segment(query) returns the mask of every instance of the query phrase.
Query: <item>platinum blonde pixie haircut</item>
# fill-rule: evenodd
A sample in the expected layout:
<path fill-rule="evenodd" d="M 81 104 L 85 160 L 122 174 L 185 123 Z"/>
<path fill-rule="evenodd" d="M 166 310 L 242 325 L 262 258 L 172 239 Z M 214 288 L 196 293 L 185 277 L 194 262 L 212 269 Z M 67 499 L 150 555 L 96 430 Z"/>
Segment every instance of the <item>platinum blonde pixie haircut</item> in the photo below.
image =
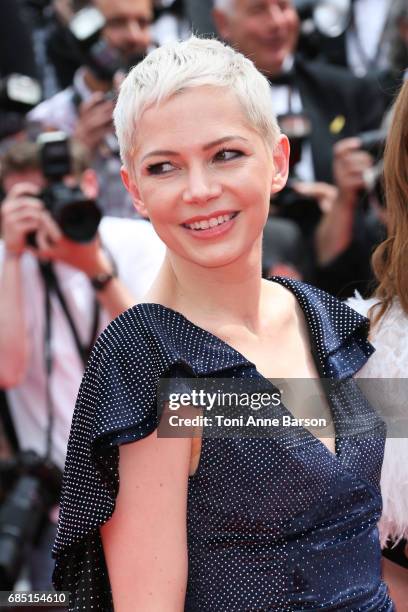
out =
<path fill-rule="evenodd" d="M 203 39 L 193 36 L 186 41 L 166 44 L 154 50 L 140 63 L 131 70 L 122 84 L 114 111 L 114 123 L 119 143 L 122 162 L 132 177 L 132 160 L 136 145 L 137 126 L 144 111 L 149 108 L 187 89 L 202 86 L 210 86 L 227 88 L 235 93 L 249 122 L 273 149 L 279 137 L 280 130 L 273 112 L 269 84 L 265 77 L 258 71 L 250 60 L 230 47 L 214 39 Z"/>

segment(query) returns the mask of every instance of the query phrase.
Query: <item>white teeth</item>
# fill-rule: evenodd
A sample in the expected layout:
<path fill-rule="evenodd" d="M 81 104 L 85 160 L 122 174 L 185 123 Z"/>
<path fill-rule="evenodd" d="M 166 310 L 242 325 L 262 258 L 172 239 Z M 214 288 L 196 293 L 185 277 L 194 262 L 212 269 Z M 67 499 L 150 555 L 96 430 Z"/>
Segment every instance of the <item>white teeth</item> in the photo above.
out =
<path fill-rule="evenodd" d="M 202 230 L 217 226 L 218 225 L 230 220 L 234 216 L 235 212 L 230 214 L 220 215 L 221 216 L 211 218 L 206 220 L 197 221 L 191 224 L 187 224 L 187 227 L 194 230 Z"/>

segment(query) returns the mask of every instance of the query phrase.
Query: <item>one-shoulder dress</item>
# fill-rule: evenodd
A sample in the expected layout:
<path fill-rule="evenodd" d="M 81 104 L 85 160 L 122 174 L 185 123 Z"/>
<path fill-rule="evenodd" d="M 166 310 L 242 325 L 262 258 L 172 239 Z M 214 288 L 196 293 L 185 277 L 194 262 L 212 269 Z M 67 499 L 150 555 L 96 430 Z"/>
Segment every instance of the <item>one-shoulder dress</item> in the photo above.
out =
<path fill-rule="evenodd" d="M 294 294 L 304 314 L 309 333 L 312 354 L 320 376 L 330 381 L 328 399 L 335 427 L 335 455 L 307 429 L 299 426 L 269 437 L 203 437 L 199 465 L 195 474 L 189 477 L 187 508 L 188 572 L 184 612 L 230 612 L 330 610 L 357 612 L 390 612 L 395 609 L 381 576 L 381 557 L 377 524 L 381 513 L 380 476 L 385 440 L 385 425 L 365 399 L 352 377 L 363 365 L 374 350 L 367 340 L 368 320 L 333 297 L 305 283 L 276 277 L 270 280 L 281 284 Z M 192 323 L 181 314 L 158 304 L 139 304 L 115 319 L 98 339 L 83 379 L 73 418 L 65 469 L 59 526 L 54 551 L 56 559 L 54 583 L 57 590 L 71 591 L 69 610 L 113 611 L 112 596 L 98 527 L 113 515 L 118 488 L 119 445 L 141 439 L 156 430 L 158 419 L 156 407 L 158 380 L 184 370 L 187 377 L 205 378 L 263 379 L 253 363 L 219 338 Z"/>

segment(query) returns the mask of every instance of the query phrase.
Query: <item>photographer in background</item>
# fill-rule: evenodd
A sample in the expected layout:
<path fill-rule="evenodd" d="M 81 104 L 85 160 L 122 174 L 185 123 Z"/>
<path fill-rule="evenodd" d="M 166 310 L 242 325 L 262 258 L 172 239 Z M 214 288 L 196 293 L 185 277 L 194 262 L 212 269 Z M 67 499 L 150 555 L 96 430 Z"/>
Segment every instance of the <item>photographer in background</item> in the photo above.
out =
<path fill-rule="evenodd" d="M 132 305 L 147 291 L 161 264 L 165 249 L 148 221 L 106 217 L 102 219 L 97 234 L 89 241 L 76 242 L 66 237 L 67 228 L 55 222 L 56 211 L 62 209 L 58 203 L 44 205 L 44 189 L 51 188 L 43 173 L 52 174 L 44 168 L 44 154 L 36 143 L 23 142 L 12 145 L 1 161 L 1 184 L 6 195 L 1 205 L 0 278 L 0 386 L 7 389 L 7 399 L 21 450 L 31 449 L 41 456 L 49 458 L 61 471 L 64 466 L 66 447 L 75 401 L 88 354 L 97 336 L 111 319 Z M 98 191 L 96 175 L 90 168 L 82 146 L 74 143 L 70 145 L 71 173 L 61 178 L 61 183 L 53 187 L 55 192 L 77 195 L 79 186 L 86 204 L 90 206 Z M 33 588 L 46 589 L 50 587 L 51 565 L 50 548 L 54 537 L 55 525 L 50 523 L 41 546 L 33 555 Z M 51 155 L 50 164 L 64 161 Z M 80 231 L 88 224 L 81 221 L 78 226 Z"/>
<path fill-rule="evenodd" d="M 374 279 L 370 262 L 373 250 L 386 236 L 386 214 L 384 197 L 382 193 L 382 154 L 388 127 L 392 119 L 392 110 L 384 118 L 382 129 L 375 133 L 362 135 L 341 141 L 335 146 L 335 174 L 342 187 L 331 208 L 323 215 L 316 233 L 317 283 L 330 292 L 338 286 L 346 287 L 343 295 L 352 295 L 352 291 L 355 287 L 364 295 L 372 292 Z M 384 71 L 381 78 L 384 91 L 397 93 L 408 73 L 408 6 L 404 0 L 394 0 L 391 15 L 391 24 L 392 30 L 390 54 L 391 65 L 388 71 Z M 361 200 L 362 191 L 369 192 L 364 204 Z M 372 166 L 372 157 L 376 160 L 376 166 Z M 364 283 L 355 283 L 359 280 Z"/>
<path fill-rule="evenodd" d="M 373 275 L 370 262 L 372 251 L 385 238 L 386 222 L 381 180 L 382 170 L 381 150 L 384 143 L 385 131 L 380 130 L 354 138 L 344 139 L 335 145 L 334 171 L 341 187 L 328 210 L 323 214 L 315 233 L 316 273 L 317 284 L 326 290 L 344 297 L 352 295 L 355 289 L 364 295 L 372 291 Z M 369 143 L 370 136 L 374 141 Z M 377 160 L 373 167 L 373 159 Z"/>
<path fill-rule="evenodd" d="M 299 20 L 293 0 L 215 0 L 213 13 L 219 36 L 253 61 L 258 69 L 269 79 L 271 90 L 271 107 L 279 118 L 306 116 L 310 128 L 302 147 L 295 171 L 299 180 L 333 182 L 333 144 L 342 139 L 379 127 L 385 109 L 378 85 L 374 80 L 354 78 L 347 70 L 316 61 L 308 61 L 296 54 L 299 31 Z"/>
<path fill-rule="evenodd" d="M 289 136 L 292 150 L 291 172 L 288 184 L 291 188 L 291 193 L 286 187 L 272 203 L 275 208 L 274 214 L 288 217 L 296 204 L 297 220 L 309 244 L 321 213 L 331 208 L 337 192 L 333 185 L 340 190 L 345 190 L 356 172 L 362 182 L 362 174 L 373 162 L 369 155 L 363 155 L 362 163 L 353 168 L 356 151 L 344 147 L 337 150 L 336 157 L 345 168 L 344 172 L 333 173 L 333 146 L 345 139 L 366 131 L 375 129 L 380 126 L 385 104 L 377 82 L 369 78 L 357 78 L 345 69 L 322 62 L 306 60 L 296 53 L 299 30 L 299 20 L 294 3 L 290 0 L 215 0 L 213 16 L 220 36 L 235 48 L 251 59 L 259 70 L 268 77 L 271 89 L 271 108 L 277 115 L 282 131 Z M 292 126 L 294 136 L 299 129 L 301 138 L 296 138 L 298 145 L 295 152 L 292 135 L 286 130 L 286 125 Z M 333 277 L 330 289 L 335 295 L 342 289 Z"/>
<path fill-rule="evenodd" d="M 116 140 L 113 133 L 112 115 L 114 99 L 121 74 L 125 73 L 145 55 L 151 42 L 150 24 L 153 17 L 152 0 L 94 0 L 90 5 L 98 11 L 77 14 L 76 28 L 71 23 L 71 29 L 78 37 L 75 42 L 74 34 L 70 34 L 72 42 L 77 45 L 82 54 L 83 64 L 75 73 L 73 84 L 49 99 L 44 101 L 28 114 L 28 120 L 40 123 L 43 127 L 61 130 L 70 135 L 87 147 L 92 157 L 92 165 L 99 177 L 101 189 L 100 205 L 104 214 L 122 217 L 134 217 L 135 213 L 130 198 L 120 182 L 120 163 Z M 92 33 L 88 41 L 82 37 L 84 31 Z"/>

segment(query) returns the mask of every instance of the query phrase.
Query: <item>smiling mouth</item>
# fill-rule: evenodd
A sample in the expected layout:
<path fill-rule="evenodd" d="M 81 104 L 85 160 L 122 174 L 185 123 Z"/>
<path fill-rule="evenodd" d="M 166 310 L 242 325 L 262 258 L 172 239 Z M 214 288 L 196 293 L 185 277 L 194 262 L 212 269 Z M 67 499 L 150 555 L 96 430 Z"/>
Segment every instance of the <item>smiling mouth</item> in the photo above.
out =
<path fill-rule="evenodd" d="M 187 224 L 183 223 L 182 226 L 186 228 L 191 230 L 198 231 L 207 230 L 211 228 L 216 227 L 225 223 L 236 217 L 239 213 L 239 211 L 236 212 L 212 217 L 211 218 Z"/>

